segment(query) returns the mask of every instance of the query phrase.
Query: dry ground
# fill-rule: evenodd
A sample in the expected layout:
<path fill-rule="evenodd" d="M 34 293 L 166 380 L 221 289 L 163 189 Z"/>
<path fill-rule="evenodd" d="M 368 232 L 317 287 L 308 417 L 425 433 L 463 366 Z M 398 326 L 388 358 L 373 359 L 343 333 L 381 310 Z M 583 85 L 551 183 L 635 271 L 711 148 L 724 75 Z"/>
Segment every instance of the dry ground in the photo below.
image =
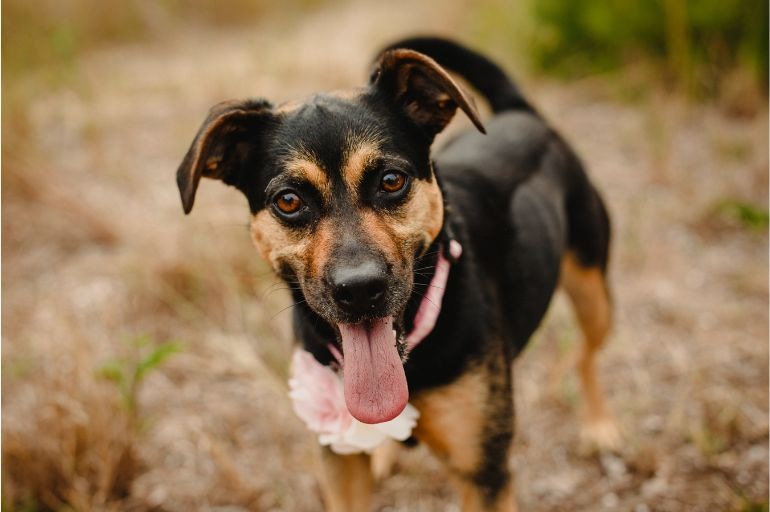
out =
<path fill-rule="evenodd" d="M 243 30 L 184 29 L 161 41 L 116 46 L 88 54 L 75 63 L 76 81 L 53 90 L 34 74 L 23 78 L 28 100 L 12 108 L 13 123 L 4 135 L 2 244 L 3 254 L 3 510 L 61 509 L 65 501 L 77 510 L 319 510 L 319 497 L 312 473 L 315 445 L 291 411 L 286 394 L 285 369 L 291 346 L 287 297 L 249 246 L 246 203 L 237 192 L 215 182 L 203 182 L 193 214 L 183 216 L 173 174 L 208 106 L 220 100 L 258 95 L 279 101 L 362 82 L 374 49 L 391 39 L 417 30 L 451 33 L 463 24 L 463 9 L 436 15 L 427 4 L 399 1 L 380 7 L 363 3 L 318 9 L 295 21 L 267 20 Z M 620 455 L 588 456 L 577 449 L 579 402 L 572 373 L 561 374 L 578 337 L 565 304 L 559 297 L 531 347 L 515 365 L 517 436 L 512 461 L 522 510 L 631 510 L 636 511 L 761 510 L 768 498 L 768 249 L 766 228 L 752 229 L 732 214 L 731 201 L 768 205 L 767 105 L 752 119 L 729 119 L 714 107 L 690 105 L 654 91 L 635 103 L 623 102 L 599 80 L 560 85 L 529 80 L 524 89 L 578 150 L 606 199 L 614 219 L 613 288 L 616 306 L 615 333 L 601 360 L 601 373 L 627 440 Z M 439 466 L 420 448 L 404 453 L 400 473 L 383 484 L 377 495 L 377 510 L 458 510 Z M 121 404 L 117 386 L 98 374 L 107 361 L 133 371 L 154 344 L 176 339 L 182 349 L 125 394 L 138 398 L 135 408 Z"/>

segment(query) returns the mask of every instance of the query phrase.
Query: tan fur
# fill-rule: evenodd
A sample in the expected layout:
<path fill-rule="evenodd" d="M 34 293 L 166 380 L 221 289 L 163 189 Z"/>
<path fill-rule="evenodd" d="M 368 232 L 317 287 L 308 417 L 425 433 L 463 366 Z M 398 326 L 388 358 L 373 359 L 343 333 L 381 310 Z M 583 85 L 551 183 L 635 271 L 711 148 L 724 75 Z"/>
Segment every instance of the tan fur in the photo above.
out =
<path fill-rule="evenodd" d="M 464 512 L 489 511 L 512 512 L 516 510 L 512 480 L 495 499 L 494 503 L 488 503 L 481 489 L 474 483 L 473 476 L 480 466 L 483 454 L 481 443 L 484 438 L 484 431 L 490 420 L 490 408 L 494 409 L 492 402 L 501 397 L 493 396 L 489 393 L 492 376 L 486 368 L 479 368 L 467 372 L 455 382 L 441 388 L 418 395 L 412 403 L 420 412 L 420 419 L 413 433 L 420 441 L 425 442 L 452 472 L 454 484 L 458 491 Z"/>
<path fill-rule="evenodd" d="M 279 114 L 287 114 L 297 110 L 300 106 L 304 105 L 304 101 L 295 100 L 291 100 L 282 104 L 275 108 L 275 112 Z"/>
<path fill-rule="evenodd" d="M 345 156 L 345 163 L 342 170 L 342 175 L 348 188 L 352 193 L 356 191 L 366 170 L 368 165 L 381 153 L 377 144 L 372 141 L 363 141 L 352 148 Z"/>
<path fill-rule="evenodd" d="M 281 262 L 291 262 L 295 268 L 304 268 L 305 262 L 312 239 L 303 236 L 284 227 L 267 208 L 257 213 L 251 220 L 250 229 L 253 242 L 263 259 L 270 263 L 274 270 L 279 269 Z"/>
<path fill-rule="evenodd" d="M 364 210 L 361 214 L 361 228 L 375 247 L 384 254 L 387 259 L 392 262 L 400 262 L 405 260 L 401 245 L 404 243 L 397 235 L 394 228 L 385 218 L 371 210 Z"/>
<path fill-rule="evenodd" d="M 326 173 L 320 166 L 309 158 L 299 154 L 284 160 L 284 164 L 289 174 L 297 178 L 306 180 L 317 189 L 325 200 L 331 200 L 331 186 Z"/>
<path fill-rule="evenodd" d="M 251 219 L 251 231 L 252 239 L 263 259 L 270 263 L 273 268 L 277 270 L 282 262 L 290 263 L 294 268 L 298 270 L 301 277 L 307 276 L 317 278 L 322 275 L 325 266 L 327 262 L 336 236 L 330 221 L 322 220 L 311 234 L 299 233 L 285 227 L 277 220 L 269 210 L 262 210 Z"/>
<path fill-rule="evenodd" d="M 497 498 L 496 502 L 490 505 L 485 502 L 475 486 L 460 478 L 452 478 L 457 489 L 460 499 L 462 512 L 516 512 L 518 509 L 516 501 L 514 488 L 512 484 L 508 485 Z"/>
<path fill-rule="evenodd" d="M 437 237 L 443 224 L 443 199 L 441 191 L 435 179 L 430 182 L 422 180 L 413 180 L 411 198 L 402 211 L 392 216 L 389 223 L 396 237 L 404 244 L 408 244 L 408 250 L 413 253 L 421 244 L 423 251 Z"/>
<path fill-rule="evenodd" d="M 620 441 L 620 436 L 616 426 L 605 404 L 604 395 L 596 375 L 595 356 L 604 343 L 611 326 L 611 306 L 604 276 L 599 268 L 582 266 L 573 254 L 567 253 L 563 259 L 561 271 L 561 284 L 570 298 L 578 321 L 584 336 L 584 341 L 578 364 L 578 373 L 585 398 L 585 416 L 582 435 L 583 440 L 601 449 L 617 449 Z"/>
<path fill-rule="evenodd" d="M 357 98 L 364 92 L 364 88 L 358 87 L 354 88 L 344 89 L 327 92 L 326 95 L 345 100 L 352 100 Z M 306 100 L 290 100 L 274 108 L 274 112 L 278 114 L 289 114 L 297 110 L 308 102 Z"/>
<path fill-rule="evenodd" d="M 470 473 L 476 469 L 481 459 L 481 447 L 474 443 L 481 440 L 485 417 L 483 408 L 488 396 L 487 372 L 480 370 L 470 371 L 449 385 L 423 393 L 414 398 L 413 404 L 420 412 L 420 418 L 413 433 L 420 441 L 425 442 L 438 457 L 446 462 L 451 469 L 463 475 Z"/>
<path fill-rule="evenodd" d="M 324 94 L 335 97 L 340 99 L 347 100 L 352 100 L 357 98 L 363 94 L 366 88 L 360 87 L 351 87 L 353 88 L 342 89 L 330 91 Z"/>
<path fill-rule="evenodd" d="M 322 493 L 327 511 L 332 512 L 365 512 L 370 510 L 373 481 L 369 466 L 369 456 L 364 454 L 350 455 L 337 455 L 327 448 L 322 448 L 320 481 Z"/>
<path fill-rule="evenodd" d="M 374 478 L 379 481 L 391 475 L 399 454 L 402 448 L 400 442 L 393 439 L 389 439 L 384 441 L 371 452 L 371 471 Z"/>
<path fill-rule="evenodd" d="M 331 222 L 326 219 L 322 219 L 319 223 L 315 230 L 312 243 L 308 257 L 308 273 L 311 278 L 320 278 L 323 274 L 324 268 L 328 261 L 335 239 L 335 233 Z"/>

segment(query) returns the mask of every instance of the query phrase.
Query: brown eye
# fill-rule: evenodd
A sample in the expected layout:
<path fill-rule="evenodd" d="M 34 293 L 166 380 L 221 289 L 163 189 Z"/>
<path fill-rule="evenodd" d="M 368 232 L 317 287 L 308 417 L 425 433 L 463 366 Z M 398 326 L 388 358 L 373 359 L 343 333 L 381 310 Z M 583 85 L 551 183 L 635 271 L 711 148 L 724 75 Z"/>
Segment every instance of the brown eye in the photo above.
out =
<path fill-rule="evenodd" d="M 275 207 L 282 213 L 288 215 L 298 212 L 303 207 L 303 202 L 295 192 L 287 190 L 281 192 L 275 197 L 274 202 Z"/>
<path fill-rule="evenodd" d="M 380 189 L 385 192 L 390 193 L 394 193 L 399 191 L 403 188 L 406 183 L 406 177 L 403 173 L 399 172 L 389 172 L 382 176 L 380 185 Z"/>

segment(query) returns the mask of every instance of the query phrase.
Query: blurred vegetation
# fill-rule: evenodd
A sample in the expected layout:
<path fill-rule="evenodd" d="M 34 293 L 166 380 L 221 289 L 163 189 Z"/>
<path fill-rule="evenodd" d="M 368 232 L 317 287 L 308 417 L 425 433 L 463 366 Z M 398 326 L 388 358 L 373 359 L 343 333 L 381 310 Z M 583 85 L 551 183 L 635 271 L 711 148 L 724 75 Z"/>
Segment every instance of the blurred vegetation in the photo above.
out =
<path fill-rule="evenodd" d="M 768 81 L 768 1 L 762 0 L 484 0 L 473 2 L 460 2 L 452 8 L 467 11 L 467 27 L 460 27 L 459 35 L 467 34 L 483 45 L 526 57 L 534 71 L 570 79 L 614 71 L 636 65 L 649 66 L 650 71 L 643 80 L 658 82 L 694 98 L 714 98 L 726 94 L 741 95 L 749 88 L 766 96 Z M 206 0 L 129 0 L 122 2 L 102 2 L 98 0 L 7 0 L 2 3 L 2 57 L 5 70 L 3 85 L 26 70 L 43 70 L 56 83 L 73 75 L 72 64 L 78 55 L 96 46 L 153 37 L 163 37 L 181 25 L 245 25 L 266 17 L 297 18 L 308 15 L 308 9 L 329 3 L 334 0 L 288 0 L 281 2 L 266 0 L 233 0 L 226 2 L 210 2 Z"/>
<path fill-rule="evenodd" d="M 732 199 L 728 199 L 719 203 L 717 207 L 718 212 L 725 218 L 736 221 L 746 228 L 759 232 L 765 232 L 770 224 L 770 214 L 766 207 L 756 205 L 745 202 Z"/>
<path fill-rule="evenodd" d="M 609 72 L 636 65 L 649 66 L 651 72 L 644 78 L 663 82 L 666 86 L 694 98 L 707 99 L 714 98 L 734 90 L 736 81 L 743 82 L 737 86 L 743 92 L 747 87 L 766 95 L 768 83 L 768 1 L 761 0 L 524 0 L 516 7 L 508 0 L 497 0 L 481 10 L 480 32 L 507 34 L 507 44 L 528 59 L 534 71 L 571 79 Z"/>
<path fill-rule="evenodd" d="M 22 411 L 3 423 L 3 464 L 12 470 L 3 474 L 2 511 L 23 511 L 54 510 L 59 511 L 124 510 L 116 504 L 125 500 L 135 479 L 143 468 L 137 456 L 148 418 L 138 407 L 138 396 L 148 376 L 159 369 L 170 357 L 180 351 L 180 344 L 172 342 L 155 343 L 149 336 L 141 336 L 127 341 L 122 351 L 124 356 L 107 361 L 93 371 L 80 371 L 75 368 L 58 376 L 28 374 L 15 383 L 36 395 L 36 400 L 18 404 Z"/>
<path fill-rule="evenodd" d="M 106 2 L 98 0 L 4 0 L 2 4 L 2 58 L 5 71 L 3 80 L 16 77 L 18 73 L 48 67 L 59 73 L 67 73 L 66 69 L 78 55 L 97 46 L 155 37 L 161 38 L 182 24 L 220 25 L 227 26 L 247 24 L 266 14 L 283 14 L 299 16 L 302 11 L 322 4 L 325 0 L 285 0 L 281 2 L 266 0 L 229 0 L 225 2 L 212 2 L 205 0 L 127 0 L 119 2 Z"/>
<path fill-rule="evenodd" d="M 754 503 L 744 498 L 744 502 L 739 509 L 740 512 L 768 512 L 770 509 L 768 502 Z"/>
<path fill-rule="evenodd" d="M 281 2 L 266 0 L 229 0 L 225 2 L 211 2 L 207 0 L 128 0 L 117 2 L 94 0 L 4 0 L 2 4 L 2 109 L 5 114 L 2 119 L 2 134 L 11 143 L 3 145 L 3 160 L 25 140 L 26 123 L 25 108 L 31 98 L 62 86 L 79 86 L 81 78 L 78 59 L 90 51 L 102 47 L 135 41 L 165 39 L 182 28 L 250 26 L 260 19 L 299 18 L 302 14 L 331 0 L 285 0 Z"/>

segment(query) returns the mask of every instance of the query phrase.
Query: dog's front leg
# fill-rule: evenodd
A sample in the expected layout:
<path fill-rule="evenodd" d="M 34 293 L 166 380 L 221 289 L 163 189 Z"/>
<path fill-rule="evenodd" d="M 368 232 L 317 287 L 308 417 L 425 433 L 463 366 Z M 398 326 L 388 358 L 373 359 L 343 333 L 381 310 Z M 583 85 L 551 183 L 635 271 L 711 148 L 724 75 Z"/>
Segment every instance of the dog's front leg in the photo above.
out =
<path fill-rule="evenodd" d="M 422 414 L 414 433 L 419 440 L 426 443 L 450 470 L 460 498 L 463 512 L 513 512 L 517 510 L 512 476 L 508 467 L 508 459 L 513 433 L 513 407 L 509 371 L 504 366 L 507 360 L 470 370 L 453 383 L 421 394 L 414 399 L 414 404 Z"/>
<path fill-rule="evenodd" d="M 323 447 L 321 457 L 321 469 L 320 482 L 327 512 L 366 512 L 370 510 L 373 479 L 370 467 L 370 456 L 365 454 L 341 455 L 334 453 L 328 447 Z"/>

